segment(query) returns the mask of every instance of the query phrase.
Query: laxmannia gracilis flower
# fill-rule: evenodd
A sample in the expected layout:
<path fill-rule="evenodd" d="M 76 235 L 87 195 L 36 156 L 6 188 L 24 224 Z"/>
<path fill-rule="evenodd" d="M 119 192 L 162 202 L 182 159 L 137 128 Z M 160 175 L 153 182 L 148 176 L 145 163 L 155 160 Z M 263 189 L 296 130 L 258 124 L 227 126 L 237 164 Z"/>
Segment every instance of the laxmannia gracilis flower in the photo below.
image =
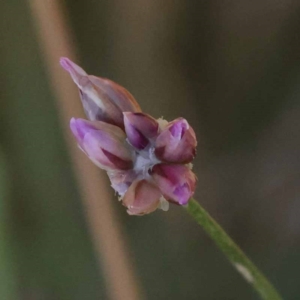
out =
<path fill-rule="evenodd" d="M 132 95 L 124 88 L 110 80 L 89 75 L 80 67 L 67 58 L 61 58 L 60 62 L 62 67 L 68 71 L 79 90 L 82 103 L 88 120 L 72 118 L 70 124 L 71 130 L 77 141 L 80 148 L 96 165 L 107 171 L 112 186 L 119 195 L 123 205 L 127 207 L 127 212 L 132 215 L 140 215 L 147 214 L 159 208 L 167 211 L 170 202 L 180 205 L 186 205 L 195 191 L 196 177 L 191 168 L 191 162 L 194 158 L 197 144 L 195 133 L 192 128 L 185 119 L 179 118 L 169 123 L 161 118 L 157 120 L 141 111 L 140 107 Z"/>

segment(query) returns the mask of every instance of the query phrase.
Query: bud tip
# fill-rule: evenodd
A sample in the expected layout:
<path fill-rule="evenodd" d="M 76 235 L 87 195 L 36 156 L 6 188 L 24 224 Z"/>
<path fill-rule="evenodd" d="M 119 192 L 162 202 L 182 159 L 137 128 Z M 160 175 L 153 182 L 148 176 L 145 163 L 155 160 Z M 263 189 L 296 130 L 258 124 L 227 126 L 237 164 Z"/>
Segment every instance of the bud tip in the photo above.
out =
<path fill-rule="evenodd" d="M 70 61 L 69 59 L 65 57 L 61 57 L 60 60 L 60 64 L 66 71 L 70 71 L 71 68 Z"/>

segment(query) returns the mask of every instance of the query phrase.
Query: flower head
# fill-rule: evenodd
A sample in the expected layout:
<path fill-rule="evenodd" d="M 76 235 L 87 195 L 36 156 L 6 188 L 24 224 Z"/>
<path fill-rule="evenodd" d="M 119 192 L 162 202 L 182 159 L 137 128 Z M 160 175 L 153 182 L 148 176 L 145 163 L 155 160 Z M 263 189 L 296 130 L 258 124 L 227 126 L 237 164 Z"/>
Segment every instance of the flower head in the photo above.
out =
<path fill-rule="evenodd" d="M 88 120 L 72 118 L 70 124 L 71 130 L 81 150 L 98 166 L 107 171 L 112 186 L 119 196 L 130 215 L 142 215 L 150 213 L 158 208 L 168 210 L 169 202 L 179 205 L 186 205 L 194 193 L 196 184 L 196 177 L 189 166 L 194 157 L 197 143 L 195 134 L 192 128 L 185 119 L 180 118 L 170 122 L 161 119 L 157 120 L 142 112 L 134 97 L 124 88 L 110 80 L 89 75 L 80 67 L 67 58 L 62 58 L 60 62 L 63 68 L 69 72 L 73 80 L 79 89 L 82 102 Z"/>

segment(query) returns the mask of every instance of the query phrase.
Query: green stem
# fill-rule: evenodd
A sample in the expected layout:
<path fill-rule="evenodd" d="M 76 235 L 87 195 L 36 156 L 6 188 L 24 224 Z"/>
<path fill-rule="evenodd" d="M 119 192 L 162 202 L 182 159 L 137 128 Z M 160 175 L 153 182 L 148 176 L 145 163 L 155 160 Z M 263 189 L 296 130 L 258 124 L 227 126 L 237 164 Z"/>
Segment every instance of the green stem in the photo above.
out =
<path fill-rule="evenodd" d="M 197 223 L 201 225 L 206 232 L 213 240 L 216 244 L 223 252 L 229 260 L 237 270 L 244 278 L 248 283 L 252 285 L 255 290 L 259 293 L 262 299 L 267 300 L 282 300 L 280 295 L 264 275 L 260 271 L 248 258 L 232 239 L 231 239 L 215 220 L 209 215 L 195 199 L 191 199 L 188 204 L 186 208 L 187 210 Z"/>

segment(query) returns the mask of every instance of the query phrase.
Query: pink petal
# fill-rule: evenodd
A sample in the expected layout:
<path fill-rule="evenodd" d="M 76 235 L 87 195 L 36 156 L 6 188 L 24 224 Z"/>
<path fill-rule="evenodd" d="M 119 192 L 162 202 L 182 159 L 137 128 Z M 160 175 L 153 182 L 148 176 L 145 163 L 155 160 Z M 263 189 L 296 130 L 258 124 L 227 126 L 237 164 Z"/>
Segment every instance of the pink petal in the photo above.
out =
<path fill-rule="evenodd" d="M 151 139 L 157 136 L 158 130 L 158 124 L 155 119 L 148 115 L 143 113 L 139 113 L 125 112 L 124 115 L 124 121 L 125 129 L 129 142 L 136 148 L 140 150 L 143 149 L 149 145 Z"/>
<path fill-rule="evenodd" d="M 152 169 L 151 174 L 154 180 L 164 196 L 168 200 L 175 203 L 180 205 L 184 205 L 188 203 L 189 199 L 193 196 L 195 190 L 196 182 L 196 177 L 194 173 L 190 169 L 184 165 L 178 165 L 156 164 Z"/>
<path fill-rule="evenodd" d="M 167 125 L 162 131 L 159 135 L 156 140 L 155 149 L 155 153 L 158 158 L 163 161 L 173 163 L 188 163 L 192 161 L 195 155 L 197 143 L 196 137 L 194 131 L 185 119 L 181 118 L 178 118 Z"/>
<path fill-rule="evenodd" d="M 162 195 L 158 188 L 154 184 L 149 182 L 146 180 L 140 180 L 142 181 L 135 180 L 129 188 L 122 200 L 123 204 L 128 208 L 127 212 L 131 215 L 141 215 L 148 214 L 154 211 L 159 207 L 160 203 L 160 199 Z"/>

